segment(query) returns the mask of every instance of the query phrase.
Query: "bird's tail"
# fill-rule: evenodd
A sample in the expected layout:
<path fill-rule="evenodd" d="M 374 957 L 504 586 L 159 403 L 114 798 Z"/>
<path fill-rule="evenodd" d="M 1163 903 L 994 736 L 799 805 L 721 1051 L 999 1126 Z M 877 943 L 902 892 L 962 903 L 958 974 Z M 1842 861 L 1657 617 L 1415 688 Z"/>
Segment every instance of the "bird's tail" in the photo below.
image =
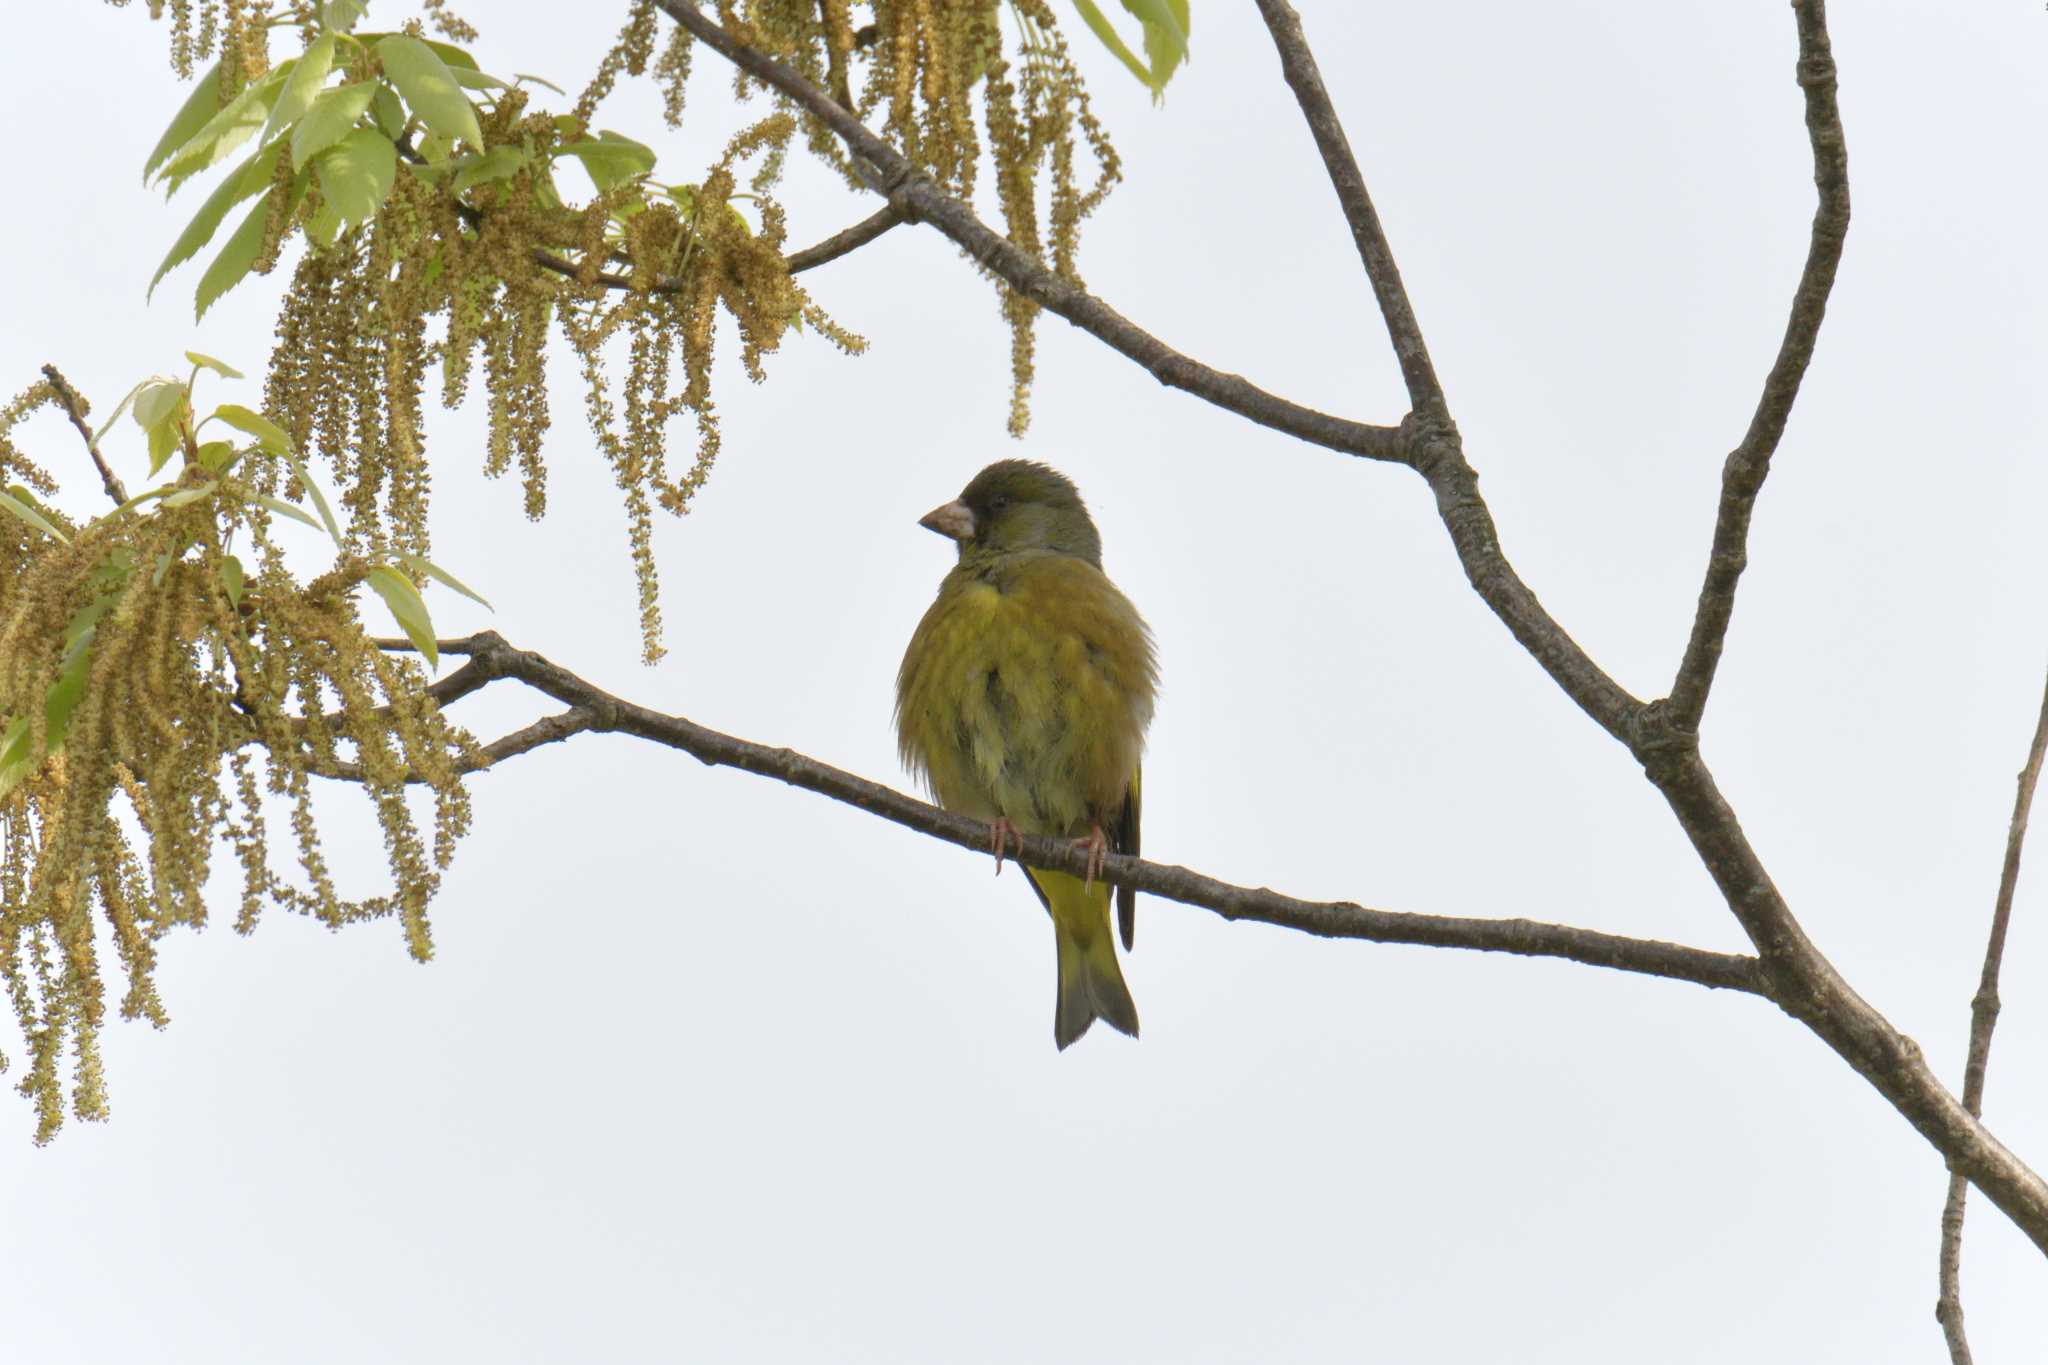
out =
<path fill-rule="evenodd" d="M 1139 1035 L 1139 1022 L 1135 1006 L 1121 971 L 1110 926 L 1111 887 L 1099 880 L 1085 887 L 1081 879 L 1061 872 L 1026 869 L 1043 897 L 1054 924 L 1058 954 L 1058 992 L 1055 1020 L 1055 1041 L 1062 1051 L 1080 1037 L 1098 1017 L 1133 1038 Z"/>

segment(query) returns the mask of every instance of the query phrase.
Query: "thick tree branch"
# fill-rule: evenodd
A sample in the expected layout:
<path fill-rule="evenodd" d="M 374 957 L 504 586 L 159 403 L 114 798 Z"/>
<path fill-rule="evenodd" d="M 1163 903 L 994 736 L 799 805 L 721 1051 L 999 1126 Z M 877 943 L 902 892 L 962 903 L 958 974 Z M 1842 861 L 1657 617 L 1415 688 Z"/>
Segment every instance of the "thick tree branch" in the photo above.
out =
<path fill-rule="evenodd" d="M 881 138 L 869 131 L 830 95 L 790 67 L 738 41 L 689 0 L 655 0 L 661 10 L 726 59 L 820 118 L 876 171 L 876 183 L 903 219 L 927 223 L 960 246 L 973 260 L 1018 291 L 1139 364 L 1163 384 L 1183 390 L 1256 423 L 1330 449 L 1367 458 L 1408 463 L 1408 453 L 1398 429 L 1355 422 L 1311 409 L 1262 390 L 1242 377 L 1212 369 L 1171 348 L 1086 291 L 1065 280 L 979 220 L 969 207 L 941 190 Z"/>
<path fill-rule="evenodd" d="M 1845 139 L 1836 97 L 1837 82 L 1822 0 L 1800 0 L 1794 4 L 1799 40 L 1797 78 L 1805 99 L 1805 116 L 1818 197 L 1806 261 L 1793 298 L 1785 334 L 1745 436 L 1724 462 L 1722 487 L 1709 558 L 1690 636 L 1670 692 L 1668 723 L 1681 730 L 1695 730 L 1699 725 L 1729 628 L 1738 581 L 1746 565 L 1746 546 L 1754 507 L 1810 361 L 1840 261 L 1851 214 Z"/>
<path fill-rule="evenodd" d="M 1111 854 L 1104 865 L 1103 880 L 1213 912 L 1227 919 L 1259 922 L 1327 937 L 1549 957 L 1754 994 L 1764 993 L 1758 959 L 1524 919 L 1477 919 L 1376 910 L 1347 902 L 1316 902 L 1222 882 L 1189 869 Z M 440 653 L 468 656 L 469 662 L 451 678 L 517 679 L 569 707 L 485 747 L 486 760 L 475 768 L 587 731 L 628 734 L 688 753 L 709 765 L 735 767 L 829 797 L 910 829 L 984 854 L 989 844 L 987 823 L 955 814 L 788 749 L 758 744 L 620 699 L 536 653 L 517 649 L 492 632 L 439 643 Z M 1073 841 L 1029 835 L 1020 855 L 1032 865 L 1083 874 L 1088 856 Z M 315 769 L 325 776 L 360 781 L 359 767 L 343 762 Z M 410 641 L 380 638 L 373 643 L 390 650 L 412 650 Z"/>
<path fill-rule="evenodd" d="M 1404 378 L 1413 411 L 1447 418 L 1447 405 L 1387 239 L 1294 8 L 1284 0 L 1256 0 L 1272 37 L 1288 84 L 1292 88 L 1318 148 L 1379 305 Z"/>
<path fill-rule="evenodd" d="M 2048 690 L 2044 690 L 2043 700 L 2025 762 L 2017 778 L 2017 787 L 1979 987 L 1971 1003 L 1972 1017 L 1962 1101 L 1970 1114 L 1981 1116 L 1992 1037 L 2000 1010 L 1999 981 L 2031 806 L 2048 750 Z M 1967 1183 L 1959 1172 L 1951 1175 L 1940 1226 L 1939 1291 L 1936 1312 L 1954 1365 L 1970 1365 L 1971 1353 L 1966 1338 L 1960 1292 L 1960 1256 Z"/>
<path fill-rule="evenodd" d="M 40 369 L 56 393 L 72 425 L 77 429 L 96 468 L 102 479 L 105 490 L 117 507 L 127 501 L 125 488 L 101 453 L 86 418 L 86 405 L 80 396 L 53 364 L 45 364 Z"/>
<path fill-rule="evenodd" d="M 872 167 L 879 190 L 907 217 L 930 224 L 1005 282 L 1180 388 L 1264 426 L 1343 452 L 1407 464 L 1425 474 L 1472 586 L 1568 694 L 1635 754 L 1676 815 L 1721 893 L 1762 955 L 1769 997 L 1824 1039 L 2043 1250 L 2048 1252 L 2048 1184 L 2005 1148 L 1935 1078 L 1914 1044 L 1857 995 L 1803 934 L 1698 754 L 1696 726 L 1675 724 L 1689 712 L 1662 702 L 1646 707 L 1609 679 L 1547 613 L 1500 552 L 1496 531 L 1449 417 L 1439 410 L 1413 412 L 1394 433 L 1306 409 L 1175 353 L 1090 295 L 1056 276 L 994 232 L 800 74 L 734 38 L 689 0 L 655 0 L 658 7 L 735 65 L 816 115 Z M 1743 524 L 1803 373 L 1832 269 L 1814 277 L 1795 311 L 1783 381 L 1767 386 L 1748 462 L 1737 462 L 1736 512 Z M 1825 203 L 1839 187 L 1828 170 L 1840 138 L 1822 4 L 1817 0 L 1794 0 L 1802 52 L 1798 75 L 1805 90 Z M 1080 862 L 1062 850 L 1035 850 L 1046 866 L 1079 871 Z M 979 837 L 971 828 L 929 831 L 965 844 Z M 1406 322 L 1388 319 L 1397 339 Z"/>

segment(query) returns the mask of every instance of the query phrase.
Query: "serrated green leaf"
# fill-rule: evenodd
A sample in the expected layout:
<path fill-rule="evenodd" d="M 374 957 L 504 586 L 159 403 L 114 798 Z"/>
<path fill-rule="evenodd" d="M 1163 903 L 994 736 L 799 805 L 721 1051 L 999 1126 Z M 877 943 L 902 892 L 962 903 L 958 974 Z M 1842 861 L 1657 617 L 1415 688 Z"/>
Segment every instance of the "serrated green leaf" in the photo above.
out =
<path fill-rule="evenodd" d="M 322 33 L 300 57 L 281 89 L 269 115 L 263 134 L 265 141 L 296 123 L 310 109 L 332 71 L 337 38 L 334 33 Z"/>
<path fill-rule="evenodd" d="M 573 156 L 580 160 L 599 191 L 603 192 L 650 172 L 656 163 L 656 153 L 644 144 L 610 131 L 604 131 L 599 137 L 566 144 L 555 149 L 554 156 Z"/>
<path fill-rule="evenodd" d="M 181 434 L 179 426 L 176 422 L 167 422 L 149 429 L 147 436 L 150 475 L 155 476 L 179 447 Z"/>
<path fill-rule="evenodd" d="M 195 318 L 202 318 L 210 305 L 241 281 L 254 265 L 263 239 L 272 197 L 279 192 L 274 185 L 252 208 L 209 265 L 197 286 Z"/>
<path fill-rule="evenodd" d="M 297 521 L 316 530 L 325 530 L 319 522 L 299 508 L 289 503 L 267 495 L 259 494 L 250 494 L 251 499 L 260 505 L 275 513 Z"/>
<path fill-rule="evenodd" d="M 376 53 L 388 78 L 404 97 L 407 104 L 431 129 L 452 141 L 461 139 L 480 152 L 485 144 L 475 112 L 440 54 L 425 41 L 402 34 L 393 34 L 376 43 Z"/>
<path fill-rule="evenodd" d="M 292 450 L 290 439 L 282 429 L 258 413 L 240 404 L 223 404 L 216 408 L 209 420 L 218 419 L 256 438 L 264 449 L 281 454 L 290 454 Z"/>
<path fill-rule="evenodd" d="M 290 143 L 294 169 L 302 169 L 312 158 L 341 140 L 373 104 L 382 86 L 374 82 L 362 82 L 321 92 L 293 130 Z"/>
<path fill-rule="evenodd" d="M 396 175 L 397 159 L 395 144 L 378 129 L 356 128 L 312 161 L 312 168 L 319 180 L 325 199 L 337 209 L 344 221 L 352 226 L 374 217 L 388 195 Z"/>
<path fill-rule="evenodd" d="M 157 380 L 149 379 L 140 382 L 133 387 L 116 406 L 103 424 L 93 435 L 93 441 L 96 445 L 115 424 L 123 413 L 127 411 L 135 399 L 144 389 Z"/>
<path fill-rule="evenodd" d="M 527 164 L 527 154 L 519 148 L 503 144 L 480 156 L 470 156 L 457 163 L 456 173 L 450 185 L 451 192 L 459 194 L 473 186 L 510 178 Z"/>
<path fill-rule="evenodd" d="M 162 504 L 164 508 L 183 506 L 213 496 L 218 486 L 216 482 L 210 481 L 205 484 L 179 490 L 165 496 Z"/>
<path fill-rule="evenodd" d="M 50 536 L 61 544 L 70 545 L 69 538 L 29 502 L 9 491 L 0 490 L 0 510 L 4 510 L 30 526 Z"/>
<path fill-rule="evenodd" d="M 133 399 L 134 421 L 146 431 L 153 429 L 175 416 L 180 405 L 186 401 L 188 391 L 184 383 L 173 379 L 159 378 L 146 381 L 137 389 Z"/>
<path fill-rule="evenodd" d="M 365 0 L 325 0 L 321 7 L 321 21 L 324 28 L 345 33 L 351 31 L 364 15 L 366 8 Z"/>
<path fill-rule="evenodd" d="M 186 144 L 220 111 L 219 84 L 219 67 L 217 63 L 199 77 L 191 94 L 175 115 L 148 156 L 143 171 L 143 182 L 147 183 L 156 169 L 175 152 Z"/>
<path fill-rule="evenodd" d="M 229 379 L 239 379 L 244 377 L 243 372 L 214 357 L 187 349 L 184 354 L 194 365 L 211 370 Z"/>
<path fill-rule="evenodd" d="M 273 180 L 277 158 L 283 150 L 283 142 L 277 142 L 261 148 L 218 186 L 181 234 L 152 277 L 149 288 L 150 294 L 168 272 L 192 257 L 210 240 L 229 210 L 242 201 L 263 191 Z"/>
<path fill-rule="evenodd" d="M 401 558 L 405 565 L 414 572 L 435 580 L 491 610 L 496 610 L 489 601 L 426 559 L 413 555 L 402 555 Z"/>
<path fill-rule="evenodd" d="M 265 125 L 276 97 L 295 62 L 284 63 L 260 81 L 250 84 L 158 169 L 156 178 L 173 194 L 191 176 L 221 162 Z"/>
<path fill-rule="evenodd" d="M 224 554 L 218 563 L 217 574 L 232 605 L 239 606 L 244 590 L 246 578 L 244 568 L 238 558 L 231 554 Z"/>
<path fill-rule="evenodd" d="M 369 570 L 365 580 L 383 599 L 405 634 L 426 658 L 431 669 L 438 669 L 438 650 L 429 611 L 413 583 L 397 569 L 380 565 Z"/>

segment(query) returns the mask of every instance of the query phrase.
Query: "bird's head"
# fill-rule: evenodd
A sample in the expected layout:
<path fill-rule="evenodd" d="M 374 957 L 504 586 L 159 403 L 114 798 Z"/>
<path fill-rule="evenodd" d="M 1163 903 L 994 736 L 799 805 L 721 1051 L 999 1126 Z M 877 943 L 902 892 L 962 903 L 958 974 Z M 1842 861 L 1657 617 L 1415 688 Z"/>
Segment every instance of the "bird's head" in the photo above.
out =
<path fill-rule="evenodd" d="M 1036 462 L 1012 459 L 992 463 L 973 478 L 957 499 L 929 512 L 918 524 L 957 541 L 961 559 L 1033 551 L 1048 551 L 1080 558 L 1100 568 L 1101 539 L 1073 483 L 1054 469 Z"/>

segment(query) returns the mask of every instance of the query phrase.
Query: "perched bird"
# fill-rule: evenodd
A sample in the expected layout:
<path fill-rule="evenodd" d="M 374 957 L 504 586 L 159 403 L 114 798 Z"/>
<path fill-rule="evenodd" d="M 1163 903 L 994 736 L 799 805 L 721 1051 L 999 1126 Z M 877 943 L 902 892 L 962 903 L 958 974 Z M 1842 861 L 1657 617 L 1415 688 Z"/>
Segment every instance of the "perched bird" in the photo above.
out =
<path fill-rule="evenodd" d="M 1156 667 L 1149 629 L 1130 602 L 1102 572 L 1100 537 L 1073 483 L 1042 463 L 1004 459 L 979 472 L 958 497 L 921 518 L 920 524 L 958 542 L 958 559 L 911 638 L 898 675 L 895 719 L 901 755 L 943 808 L 989 821 L 998 873 L 1009 843 L 1023 833 L 1079 839 L 1091 852 L 1088 877 L 1026 867 L 1026 876 L 1053 920 L 1058 953 L 1057 1046 L 1065 1050 L 1098 1018 L 1135 1038 L 1140 1027 L 1110 933 L 1110 887 L 1097 879 L 1105 852 L 1139 853 L 1140 759 L 1154 704 Z M 1116 894 L 1124 945 L 1132 946 L 1136 893 L 1123 888 Z"/>

